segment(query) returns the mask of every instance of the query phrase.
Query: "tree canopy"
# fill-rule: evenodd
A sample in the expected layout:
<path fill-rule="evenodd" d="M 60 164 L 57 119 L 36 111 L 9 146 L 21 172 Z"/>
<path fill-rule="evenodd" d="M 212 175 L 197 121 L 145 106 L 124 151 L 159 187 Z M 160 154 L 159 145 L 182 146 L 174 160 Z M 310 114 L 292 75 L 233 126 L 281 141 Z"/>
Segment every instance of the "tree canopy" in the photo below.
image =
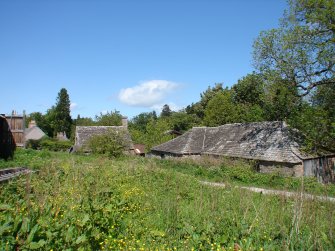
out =
<path fill-rule="evenodd" d="M 293 0 L 289 2 L 290 4 L 290 10 L 284 16 L 278 29 L 272 29 L 268 31 L 263 31 L 256 40 L 254 44 L 254 62 L 256 67 L 260 72 L 277 71 L 280 76 L 298 88 L 298 94 L 303 96 L 308 94 L 317 86 L 335 83 L 334 75 L 335 69 L 335 0 Z"/>
<path fill-rule="evenodd" d="M 215 97 L 217 93 L 219 93 L 223 91 L 223 84 L 221 83 L 217 83 L 212 87 L 208 86 L 207 90 L 200 94 L 200 101 L 197 102 L 187 106 L 185 110 L 188 114 L 195 114 L 199 119 L 203 119 L 205 115 L 205 110 L 210 100 Z"/>
<path fill-rule="evenodd" d="M 122 123 L 122 116 L 120 112 L 120 111 L 115 110 L 113 111 L 108 111 L 105 113 L 100 113 L 100 114 L 95 116 L 96 124 L 96 125 L 101 126 L 120 126 Z"/>

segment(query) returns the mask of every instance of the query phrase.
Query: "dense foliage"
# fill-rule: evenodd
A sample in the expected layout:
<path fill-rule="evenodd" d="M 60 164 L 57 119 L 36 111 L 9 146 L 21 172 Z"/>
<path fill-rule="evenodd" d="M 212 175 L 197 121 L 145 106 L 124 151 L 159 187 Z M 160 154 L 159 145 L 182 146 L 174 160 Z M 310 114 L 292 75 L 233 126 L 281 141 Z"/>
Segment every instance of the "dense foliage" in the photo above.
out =
<path fill-rule="evenodd" d="M 96 115 L 95 120 L 96 121 L 95 125 L 100 126 L 120 126 L 121 124 L 122 118 L 122 114 L 121 116 L 120 112 L 115 110 L 114 113 L 112 110 L 111 112 L 107 111 L 106 113 L 100 113 L 100 115 Z"/>
<path fill-rule="evenodd" d="M 177 250 L 232 250 L 237 248 L 243 250 L 334 250 L 335 244 L 332 234 L 334 230 L 334 216 L 335 204 L 311 200 L 301 200 L 300 196 L 291 199 L 279 196 L 270 196 L 249 192 L 237 187 L 226 178 L 226 188 L 219 188 L 202 185 L 198 180 L 210 178 L 210 173 L 221 172 L 232 179 L 236 174 L 243 180 L 249 179 L 248 164 L 221 163 L 216 169 L 200 162 L 196 164 L 133 158 L 119 160 L 100 157 L 72 155 L 29 150 L 31 151 L 20 151 L 13 162 L 0 161 L 0 166 L 26 163 L 40 169 L 37 172 L 0 185 L 0 250 L 7 250 Z M 264 179 L 271 179 L 272 176 L 264 175 Z M 227 164 L 232 168 L 229 175 Z"/>
<path fill-rule="evenodd" d="M 29 148 L 36 150 L 41 150 L 60 151 L 69 151 L 69 149 L 73 146 L 73 142 L 69 141 L 62 141 L 57 139 L 46 137 L 41 138 L 43 139 L 37 140 L 28 140 L 26 143 L 26 148 L 31 149 Z"/>
<path fill-rule="evenodd" d="M 89 139 L 88 146 L 90 150 L 94 153 L 98 154 L 102 154 L 106 155 L 110 157 L 119 157 L 123 155 L 125 150 L 126 150 L 127 145 L 129 148 L 129 139 L 127 139 L 127 136 L 125 131 L 121 130 L 117 131 L 113 130 L 110 130 L 104 134 L 94 135 Z"/>
<path fill-rule="evenodd" d="M 314 88 L 323 85 L 334 84 L 335 59 L 335 2 L 332 0 L 292 0 L 290 3 L 290 10 L 282 19 L 280 28 L 262 32 L 254 44 L 254 55 L 256 66 L 263 72 L 274 70 L 278 72 L 282 77 L 298 88 L 301 95 L 306 95 L 311 92 Z"/>

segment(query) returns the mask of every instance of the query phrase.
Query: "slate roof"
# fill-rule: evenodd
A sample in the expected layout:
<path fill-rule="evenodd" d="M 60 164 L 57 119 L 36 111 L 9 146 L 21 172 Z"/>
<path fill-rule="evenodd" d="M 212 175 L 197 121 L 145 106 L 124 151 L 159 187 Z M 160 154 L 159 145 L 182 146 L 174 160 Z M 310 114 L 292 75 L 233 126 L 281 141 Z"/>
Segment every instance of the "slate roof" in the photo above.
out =
<path fill-rule="evenodd" d="M 95 135 L 99 135 L 107 133 L 109 130 L 113 130 L 119 132 L 125 132 L 125 139 L 127 143 L 127 150 L 132 150 L 134 149 L 130 134 L 126 127 L 122 126 L 76 126 L 75 139 L 75 146 L 74 144 L 75 149 L 78 149 L 85 146 L 91 136 Z"/>
<path fill-rule="evenodd" d="M 172 140 L 152 148 L 152 153 L 159 153 L 177 155 L 191 155 L 204 154 L 243 158 L 269 161 L 291 163 L 300 163 L 301 160 L 311 156 L 304 155 L 299 149 L 301 138 L 296 130 L 290 128 L 283 122 L 276 121 L 274 122 L 266 122 L 244 123 L 227 124 L 216 127 L 197 127 L 193 128 L 184 134 Z"/>
<path fill-rule="evenodd" d="M 30 139 L 34 140 L 38 140 L 45 136 L 46 134 L 37 126 L 32 126 L 34 127 L 26 128 L 24 132 L 25 136 L 25 140 L 30 140 Z"/>

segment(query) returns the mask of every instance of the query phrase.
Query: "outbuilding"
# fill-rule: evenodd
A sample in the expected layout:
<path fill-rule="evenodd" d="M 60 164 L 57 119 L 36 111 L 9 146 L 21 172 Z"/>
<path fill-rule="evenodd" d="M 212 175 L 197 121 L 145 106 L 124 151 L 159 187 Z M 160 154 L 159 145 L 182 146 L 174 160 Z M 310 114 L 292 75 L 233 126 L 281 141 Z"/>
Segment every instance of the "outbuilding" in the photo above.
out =
<path fill-rule="evenodd" d="M 331 154 L 323 156 L 315 156 L 304 153 L 301 149 L 303 138 L 298 131 L 287 126 L 286 122 L 275 121 L 273 122 L 237 123 L 224 125 L 216 127 L 195 127 L 184 134 L 172 140 L 152 148 L 151 153 L 163 158 L 170 157 L 191 157 L 195 158 L 203 155 L 220 156 L 253 160 L 257 161 L 259 171 L 264 173 L 276 171 L 286 175 L 295 176 L 316 176 L 320 182 L 335 182 L 334 172 L 335 174 L 335 154 Z"/>
<path fill-rule="evenodd" d="M 122 125 L 120 126 L 76 126 L 75 137 L 75 144 L 73 148 L 74 151 L 82 150 L 83 151 L 89 152 L 90 150 L 87 145 L 87 144 L 92 136 L 97 135 L 102 135 L 108 133 L 109 131 L 113 131 L 117 133 L 122 133 L 125 142 L 127 146 L 126 147 L 125 151 L 129 153 L 134 153 L 134 146 L 129 132 L 127 126 L 127 117 L 123 117 L 122 120 Z"/>
<path fill-rule="evenodd" d="M 32 140 L 39 140 L 43 138 L 43 137 L 47 135 L 37 126 L 35 121 L 34 120 L 30 121 L 28 128 L 26 128 L 24 132 L 25 136 L 25 141 Z"/>

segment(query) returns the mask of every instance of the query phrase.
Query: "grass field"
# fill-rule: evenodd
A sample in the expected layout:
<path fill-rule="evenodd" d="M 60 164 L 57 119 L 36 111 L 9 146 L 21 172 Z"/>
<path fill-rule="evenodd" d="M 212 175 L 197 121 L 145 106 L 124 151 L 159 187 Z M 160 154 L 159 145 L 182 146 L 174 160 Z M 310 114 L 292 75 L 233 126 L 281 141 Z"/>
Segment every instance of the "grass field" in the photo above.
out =
<path fill-rule="evenodd" d="M 243 184 L 301 191 L 305 190 L 317 194 L 334 194 L 334 185 L 326 186 L 309 179 L 282 178 L 275 174 L 271 175 L 255 174 L 247 163 L 227 160 L 219 163 L 207 160 L 199 163 L 137 158 L 110 159 L 100 156 L 84 156 L 40 151 L 20 150 L 13 161 L 0 161 L 0 168 L 19 166 L 32 167 L 37 172 L 0 185 L 0 250 L 235 250 L 313 250 L 335 250 L 335 203 L 321 202 L 314 200 L 303 200 L 299 197 L 291 199 L 280 196 L 267 196 L 240 189 L 235 185 Z M 223 181 L 229 185 L 225 188 L 216 188 L 200 184 L 199 180 Z"/>

